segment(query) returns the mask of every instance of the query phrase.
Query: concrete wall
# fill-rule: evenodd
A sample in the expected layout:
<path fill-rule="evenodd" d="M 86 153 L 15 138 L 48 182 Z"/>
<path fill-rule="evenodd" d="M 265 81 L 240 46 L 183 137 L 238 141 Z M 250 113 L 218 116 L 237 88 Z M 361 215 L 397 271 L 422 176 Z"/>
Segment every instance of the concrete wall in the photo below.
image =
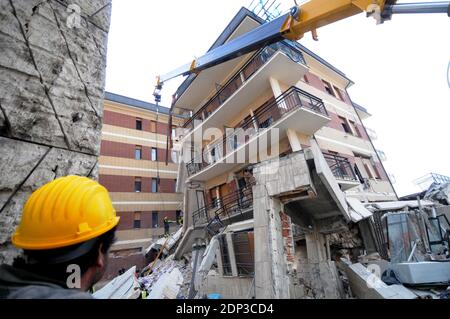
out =
<path fill-rule="evenodd" d="M 253 297 L 254 293 L 253 278 L 247 277 L 223 277 L 219 275 L 208 275 L 203 283 L 203 286 L 201 290 L 201 294 L 206 294 L 219 293 L 223 299 L 248 299 Z"/>
<path fill-rule="evenodd" d="M 74 174 L 97 178 L 97 160 L 99 153 L 102 123 L 107 43 L 111 7 L 108 0 L 77 0 L 68 8 L 68 1 L 2 0 L 0 4 L 0 212 L 0 263 L 11 263 L 19 253 L 10 243 L 10 237 L 20 219 L 22 207 L 31 192 L 57 177 Z"/>

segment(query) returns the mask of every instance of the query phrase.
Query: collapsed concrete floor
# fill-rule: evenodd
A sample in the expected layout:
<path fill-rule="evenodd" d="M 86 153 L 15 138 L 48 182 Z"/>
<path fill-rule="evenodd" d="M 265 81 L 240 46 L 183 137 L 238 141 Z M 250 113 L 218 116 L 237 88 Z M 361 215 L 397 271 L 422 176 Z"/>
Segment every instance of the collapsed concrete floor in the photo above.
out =
<path fill-rule="evenodd" d="M 449 207 L 431 199 L 415 201 L 370 202 L 362 203 L 342 192 L 316 144 L 312 143 L 312 147 L 276 160 L 263 162 L 253 168 L 255 183 L 252 189 L 252 203 L 249 216 L 249 206 L 224 216 L 217 214 L 212 220 L 194 224 L 189 222 L 169 240 L 170 248 L 152 245 L 154 252 L 162 250 L 163 261 L 152 262 L 146 272 L 139 279 L 140 287 L 149 293 L 149 298 L 206 298 L 214 296 L 229 299 L 265 298 L 300 299 L 379 298 L 385 299 L 448 298 L 450 281 L 449 242 L 450 226 L 445 214 L 437 213 Z"/>

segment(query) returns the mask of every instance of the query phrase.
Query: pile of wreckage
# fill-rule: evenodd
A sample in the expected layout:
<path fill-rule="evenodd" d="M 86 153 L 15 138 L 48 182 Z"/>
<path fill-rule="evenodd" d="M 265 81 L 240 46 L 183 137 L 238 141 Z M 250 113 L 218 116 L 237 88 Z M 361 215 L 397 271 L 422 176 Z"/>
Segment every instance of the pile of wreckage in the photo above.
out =
<path fill-rule="evenodd" d="M 348 297 L 364 299 L 368 298 L 395 299 L 450 299 L 450 184 L 432 185 L 432 186 L 414 201 L 411 197 L 405 197 L 403 201 L 391 202 L 368 203 L 364 205 L 373 215 L 371 220 L 376 241 L 376 253 L 356 257 L 347 255 L 344 248 L 336 263 Z"/>
<path fill-rule="evenodd" d="M 332 252 L 340 283 L 340 298 L 377 299 L 450 299 L 450 184 L 432 185 L 428 191 L 415 200 L 369 203 L 361 203 L 371 215 L 369 231 L 374 239 L 374 249 L 355 255 L 352 247 L 360 246 L 364 239 L 359 229 L 355 228 L 343 233 L 330 236 L 330 246 L 335 242 L 341 245 L 339 249 Z M 94 298 L 107 299 L 178 299 L 209 298 L 202 290 L 202 284 L 207 276 L 217 274 L 214 269 L 216 265 L 216 255 L 218 244 L 217 236 L 212 237 L 208 245 L 204 244 L 201 254 L 201 262 L 197 264 L 197 257 L 194 251 L 185 255 L 179 260 L 175 260 L 173 252 L 183 236 L 183 227 L 178 232 L 167 238 L 163 238 L 151 245 L 146 253 L 153 261 L 140 274 L 136 274 L 136 266 L 116 278 L 94 294 Z M 348 243 L 347 247 L 341 244 Z"/>

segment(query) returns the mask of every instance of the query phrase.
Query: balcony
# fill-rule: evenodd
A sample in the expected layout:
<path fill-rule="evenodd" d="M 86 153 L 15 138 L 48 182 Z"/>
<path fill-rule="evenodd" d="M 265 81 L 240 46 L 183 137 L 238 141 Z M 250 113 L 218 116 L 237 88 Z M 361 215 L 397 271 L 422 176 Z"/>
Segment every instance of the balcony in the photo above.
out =
<path fill-rule="evenodd" d="M 341 186 L 344 191 L 350 188 L 360 185 L 360 183 L 353 169 L 351 164 L 347 158 L 331 154 L 323 153 L 324 157 L 328 164 L 333 174 L 337 181 Z"/>
<path fill-rule="evenodd" d="M 312 95 L 295 87 L 292 87 L 277 98 L 270 99 L 253 112 L 252 116 L 248 116 L 235 127 L 231 134 L 227 134 L 222 138 L 210 144 L 203 150 L 201 155 L 194 157 L 192 161 L 188 163 L 186 167 L 189 177 L 198 181 L 205 181 L 213 177 L 226 172 L 239 164 L 235 157 L 241 154 L 245 155 L 251 150 L 259 149 L 259 154 L 267 149 L 267 143 L 260 143 L 260 141 L 268 141 L 271 130 L 278 129 L 279 139 L 270 142 L 277 143 L 286 136 L 287 129 L 291 128 L 303 133 L 311 135 L 330 121 L 323 101 Z M 249 162 L 259 160 L 249 155 L 245 160 Z"/>
<path fill-rule="evenodd" d="M 218 229 L 226 226 L 232 223 L 249 218 L 251 217 L 253 206 L 253 195 L 252 188 L 254 184 L 248 184 L 247 186 L 224 196 L 203 207 L 193 213 L 193 222 L 195 227 L 207 226 L 207 228 L 211 233 L 215 233 Z"/>
<path fill-rule="evenodd" d="M 226 108 L 228 112 L 221 114 L 221 123 L 225 122 L 222 116 L 228 114 L 233 117 L 235 111 L 239 111 L 239 108 L 251 102 L 251 98 L 254 98 L 260 92 L 269 87 L 269 78 L 274 77 L 284 83 L 291 85 L 295 85 L 307 71 L 306 63 L 301 52 L 287 42 L 281 42 L 266 47 L 258 51 L 225 83 L 211 99 L 207 102 L 184 124 L 183 127 L 193 131 L 195 122 L 199 121 L 204 123 L 215 114 L 218 109 L 223 109 L 224 104 L 227 104 Z M 214 123 L 210 123 L 209 127 L 214 126 Z M 242 92 L 246 86 L 245 92 Z"/>

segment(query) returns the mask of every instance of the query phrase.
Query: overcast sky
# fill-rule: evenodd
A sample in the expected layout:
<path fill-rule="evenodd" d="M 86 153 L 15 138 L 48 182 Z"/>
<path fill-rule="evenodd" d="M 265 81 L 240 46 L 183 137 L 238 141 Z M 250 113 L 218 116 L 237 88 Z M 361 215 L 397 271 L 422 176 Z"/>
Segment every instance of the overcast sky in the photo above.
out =
<path fill-rule="evenodd" d="M 420 15 L 394 16 L 392 20 L 376 27 L 375 20 L 367 18 L 361 14 L 318 30 L 320 41 L 315 43 L 308 34 L 300 42 L 337 67 L 356 83 L 349 90 L 352 99 L 368 109 L 373 116 L 365 122 L 366 126 L 375 130 L 379 136 L 374 145 L 385 152 L 388 158 L 384 164 L 388 172 L 396 177 L 395 189 L 400 196 L 418 191 L 412 180 L 431 172 L 450 176 L 450 90 L 446 71 L 450 62 L 450 19 L 445 15 Z M 140 0 L 113 0 L 111 28 L 109 38 L 106 90 L 115 93 L 151 102 L 156 75 L 166 73 L 205 53 L 241 7 L 250 5 L 251 0 L 193 0 L 189 1 L 175 0 L 156 1 Z M 162 105 L 170 106 L 170 97 L 183 79 L 178 79 L 165 84 Z M 294 1 L 280 0 L 281 8 L 286 9 L 293 5 Z"/>

